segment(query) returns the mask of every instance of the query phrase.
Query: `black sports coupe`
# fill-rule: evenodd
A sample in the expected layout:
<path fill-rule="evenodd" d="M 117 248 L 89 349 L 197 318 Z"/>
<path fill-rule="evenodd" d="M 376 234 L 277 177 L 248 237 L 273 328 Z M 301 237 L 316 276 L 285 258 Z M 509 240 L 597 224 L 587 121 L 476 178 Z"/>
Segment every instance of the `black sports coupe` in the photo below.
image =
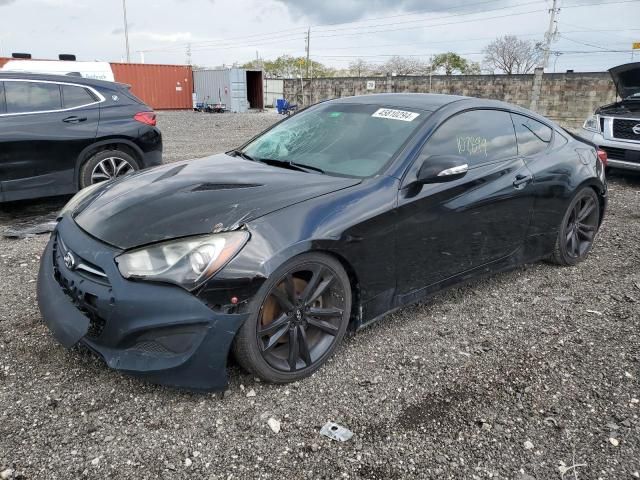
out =
<path fill-rule="evenodd" d="M 231 351 L 242 366 L 268 382 L 291 382 L 310 375 L 330 357 L 348 329 L 357 329 L 398 308 L 468 279 L 546 258 L 567 267 L 586 259 L 602 221 L 606 204 L 605 155 L 544 117 L 507 103 L 458 96 L 422 94 L 383 94 L 338 99 L 317 104 L 279 123 L 236 150 L 206 158 L 169 164 L 91 186 L 78 193 L 63 210 L 41 261 L 37 294 L 42 315 L 58 341 L 68 348 L 80 342 L 101 356 L 109 366 L 163 384 L 200 390 L 220 390 L 227 385 L 226 362 Z"/>

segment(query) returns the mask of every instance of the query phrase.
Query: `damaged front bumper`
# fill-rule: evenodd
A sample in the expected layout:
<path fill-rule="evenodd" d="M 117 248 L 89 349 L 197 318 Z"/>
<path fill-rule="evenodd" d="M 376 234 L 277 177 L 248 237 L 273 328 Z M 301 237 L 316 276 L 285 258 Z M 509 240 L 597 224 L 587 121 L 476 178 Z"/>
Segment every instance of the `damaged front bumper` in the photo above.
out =
<path fill-rule="evenodd" d="M 226 362 L 231 344 L 236 333 L 249 314 L 217 313 L 195 296 L 180 287 L 156 283 L 128 281 L 120 275 L 114 259 L 121 251 L 94 239 L 82 230 L 66 215 L 56 227 L 41 259 L 38 281 L 38 302 L 43 318 L 57 340 L 67 349 L 79 343 L 85 345 L 100 356 L 112 368 L 141 377 L 154 383 L 197 390 L 223 390 L 227 384 Z"/>

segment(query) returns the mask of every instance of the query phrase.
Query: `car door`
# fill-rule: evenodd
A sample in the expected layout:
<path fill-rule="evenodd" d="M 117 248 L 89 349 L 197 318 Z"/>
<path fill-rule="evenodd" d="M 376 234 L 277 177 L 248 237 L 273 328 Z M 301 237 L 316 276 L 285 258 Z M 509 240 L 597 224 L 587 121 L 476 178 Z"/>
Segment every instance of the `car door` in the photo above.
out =
<path fill-rule="evenodd" d="M 77 107 L 77 99 L 69 89 L 70 85 L 62 85 L 56 82 L 17 80 L 4 79 L 4 90 L 6 110 L 0 117 L 0 147 L 3 152 L 0 174 L 5 200 L 11 200 L 75 192 L 75 166 L 79 153 L 95 139 L 99 117 L 98 98 L 82 86 L 76 87 L 87 93 L 84 102 L 89 103 L 88 107 Z M 65 91 L 68 97 L 65 103 Z"/>
<path fill-rule="evenodd" d="M 565 212 L 567 204 L 566 186 L 569 182 L 569 177 L 574 170 L 575 160 L 579 154 L 575 152 L 569 156 L 561 152 L 564 146 L 568 143 L 568 139 L 541 122 L 524 115 L 512 113 L 512 117 L 516 132 L 519 153 L 535 176 L 532 188 L 535 197 L 534 212 L 530 234 L 535 236 L 550 234 L 554 236 L 561 219 Z"/>
<path fill-rule="evenodd" d="M 532 176 L 525 163 L 518 155 L 513 124 L 508 111 L 475 109 L 456 114 L 441 124 L 428 140 L 403 181 L 398 200 L 398 294 L 406 295 L 477 267 L 509 257 L 523 245 L 531 217 L 533 199 L 528 189 Z M 421 164 L 436 155 L 450 155 L 463 157 L 469 168 L 462 178 L 446 182 L 423 185 L 414 183 Z"/>

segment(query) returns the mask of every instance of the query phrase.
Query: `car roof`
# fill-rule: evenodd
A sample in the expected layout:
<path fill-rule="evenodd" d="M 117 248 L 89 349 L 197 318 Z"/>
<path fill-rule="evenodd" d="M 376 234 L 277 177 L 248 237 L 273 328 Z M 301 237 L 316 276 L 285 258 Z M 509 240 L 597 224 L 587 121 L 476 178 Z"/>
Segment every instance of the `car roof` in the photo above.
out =
<path fill-rule="evenodd" d="M 113 89 L 113 88 L 123 84 L 116 82 L 112 82 L 104 80 L 93 79 L 72 75 L 44 74 L 40 73 L 18 72 L 2 71 L 0 69 L 0 81 L 5 79 L 28 80 L 35 80 L 70 83 L 95 87 L 104 87 Z"/>
<path fill-rule="evenodd" d="M 423 110 L 432 111 L 437 109 L 444 105 L 457 101 L 470 98 L 466 96 L 438 94 L 414 93 L 387 93 L 383 94 L 371 94 L 347 97 L 343 97 L 331 100 L 332 103 L 348 103 L 367 104 L 391 106 L 402 108 L 415 108 Z"/>
<path fill-rule="evenodd" d="M 342 103 L 378 105 L 382 106 L 402 108 L 414 108 L 432 112 L 450 104 L 456 103 L 455 107 L 455 111 L 459 111 L 472 108 L 478 108 L 501 109 L 523 114 L 543 121 L 547 123 L 554 123 L 549 119 L 535 112 L 517 105 L 497 100 L 457 95 L 420 93 L 386 93 L 384 94 L 371 94 L 338 98 L 328 101 L 328 103 Z"/>

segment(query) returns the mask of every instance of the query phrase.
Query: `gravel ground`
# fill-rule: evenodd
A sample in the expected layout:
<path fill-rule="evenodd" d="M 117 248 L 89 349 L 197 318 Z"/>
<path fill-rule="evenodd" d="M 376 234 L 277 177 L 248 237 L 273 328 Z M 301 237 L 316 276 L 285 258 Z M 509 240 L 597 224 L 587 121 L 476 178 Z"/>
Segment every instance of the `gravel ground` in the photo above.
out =
<path fill-rule="evenodd" d="M 38 260 L 47 240 L 46 235 L 18 240 L 0 239 L 0 478 L 54 479 L 87 478 L 328 478 L 393 478 L 623 479 L 640 477 L 640 176 L 614 175 L 610 181 L 610 210 L 590 258 L 575 269 L 536 264 L 447 291 L 422 304 L 406 308 L 347 339 L 332 360 L 312 377 L 288 386 L 264 385 L 232 365 L 230 389 L 223 395 L 193 394 L 150 385 L 110 370 L 86 351 L 67 351 L 55 342 L 41 320 L 34 295 Z M 168 162 L 232 148 L 279 117 L 272 114 L 222 115 L 164 112 L 160 116 Z M 0 207 L 0 228 L 46 217 L 65 201 L 61 199 Z M 349 442 L 337 443 L 319 435 L 320 426 L 331 419 L 356 432 Z M 271 417 L 281 423 L 277 434 L 267 424 Z"/>

